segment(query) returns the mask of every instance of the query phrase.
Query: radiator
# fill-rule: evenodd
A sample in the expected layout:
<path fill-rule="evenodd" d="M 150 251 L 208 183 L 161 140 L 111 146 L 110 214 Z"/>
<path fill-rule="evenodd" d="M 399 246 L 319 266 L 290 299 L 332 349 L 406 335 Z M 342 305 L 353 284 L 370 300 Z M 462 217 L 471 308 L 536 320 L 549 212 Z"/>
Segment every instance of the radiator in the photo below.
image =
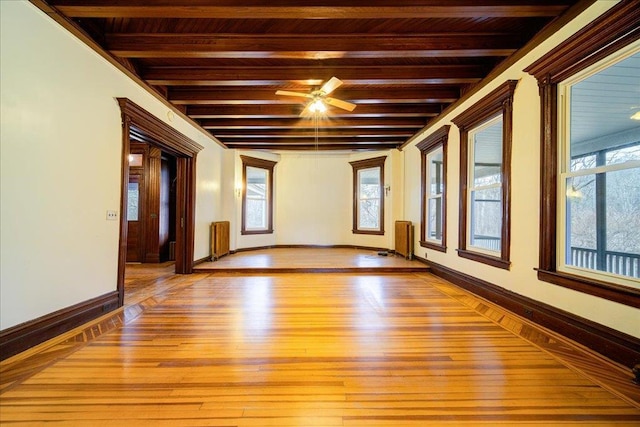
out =
<path fill-rule="evenodd" d="M 225 255 L 229 254 L 230 250 L 229 235 L 230 225 L 230 221 L 211 222 L 211 259 L 214 261 Z"/>
<path fill-rule="evenodd" d="M 411 221 L 395 221 L 395 253 L 403 256 L 407 259 L 412 259 L 413 251 L 413 227 Z"/>

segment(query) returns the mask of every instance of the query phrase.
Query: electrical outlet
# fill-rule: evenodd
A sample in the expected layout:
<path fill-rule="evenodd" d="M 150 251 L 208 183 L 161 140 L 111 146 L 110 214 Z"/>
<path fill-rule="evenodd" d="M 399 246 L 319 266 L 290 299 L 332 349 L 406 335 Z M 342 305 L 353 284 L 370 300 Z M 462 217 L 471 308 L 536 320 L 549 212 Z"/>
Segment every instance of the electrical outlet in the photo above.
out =
<path fill-rule="evenodd" d="M 106 217 L 107 220 L 117 220 L 118 216 L 118 215 L 117 211 L 113 210 L 107 210 Z"/>
<path fill-rule="evenodd" d="M 524 311 L 525 316 L 530 319 L 533 318 L 534 312 L 533 314 L 533 310 L 528 308 L 525 308 Z"/>

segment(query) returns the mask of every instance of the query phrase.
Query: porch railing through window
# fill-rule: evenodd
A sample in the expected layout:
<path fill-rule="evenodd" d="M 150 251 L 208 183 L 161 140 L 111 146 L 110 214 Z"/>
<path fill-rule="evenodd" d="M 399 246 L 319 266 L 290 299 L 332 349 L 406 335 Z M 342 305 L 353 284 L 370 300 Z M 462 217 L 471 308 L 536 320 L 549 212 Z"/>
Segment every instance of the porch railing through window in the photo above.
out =
<path fill-rule="evenodd" d="M 606 272 L 625 276 L 629 277 L 640 278 L 640 254 L 627 253 L 614 251 L 605 251 L 605 258 Z M 582 268 L 597 270 L 598 255 L 597 250 L 577 247 L 571 247 L 571 265 Z"/>
<path fill-rule="evenodd" d="M 478 246 L 490 250 L 496 251 L 500 251 L 501 238 L 499 237 L 483 235 L 476 235 L 471 236 L 471 246 Z"/>

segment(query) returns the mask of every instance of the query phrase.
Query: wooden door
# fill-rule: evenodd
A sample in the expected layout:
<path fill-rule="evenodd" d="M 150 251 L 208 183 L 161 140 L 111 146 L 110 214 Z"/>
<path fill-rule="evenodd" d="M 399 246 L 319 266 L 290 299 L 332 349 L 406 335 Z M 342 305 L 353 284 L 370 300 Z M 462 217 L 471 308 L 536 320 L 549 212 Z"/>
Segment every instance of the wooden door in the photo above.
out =
<path fill-rule="evenodd" d="M 128 232 L 127 233 L 127 251 L 126 262 L 143 262 L 143 257 L 142 236 L 144 228 L 143 215 L 144 206 L 143 189 L 144 177 L 141 172 L 130 171 L 128 189 L 128 204 L 126 212 Z"/>

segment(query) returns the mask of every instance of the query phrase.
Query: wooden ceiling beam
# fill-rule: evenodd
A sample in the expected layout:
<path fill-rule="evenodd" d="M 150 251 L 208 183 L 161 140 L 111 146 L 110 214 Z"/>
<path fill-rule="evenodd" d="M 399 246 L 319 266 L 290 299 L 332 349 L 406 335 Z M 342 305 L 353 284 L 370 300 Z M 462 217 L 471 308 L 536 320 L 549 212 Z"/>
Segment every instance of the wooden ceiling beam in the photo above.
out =
<path fill-rule="evenodd" d="M 48 2 L 67 16 L 77 18 L 167 18 L 266 19 L 347 19 L 465 18 L 512 17 L 543 17 L 556 16 L 568 8 L 565 1 L 541 1 L 537 2 L 525 0 L 507 2 L 495 0 L 404 1 L 374 0 L 358 2 L 346 6 L 344 1 L 327 0 L 315 2 L 313 6 L 302 6 L 299 1 L 283 0 L 266 2 L 250 1 L 218 0 L 214 4 L 207 0 L 194 0 L 178 2 L 163 0 L 92 0 L 51 0 Z"/>
<path fill-rule="evenodd" d="M 466 84 L 478 82 L 487 71 L 486 67 L 475 65 L 436 65 L 432 66 L 387 66 L 353 67 L 220 67 L 213 68 L 195 67 L 150 67 L 140 76 L 152 85 L 181 86 L 260 86 L 296 84 L 300 86 L 319 86 L 334 76 L 338 76 L 346 85 L 373 85 Z"/>
<path fill-rule="evenodd" d="M 522 43 L 520 37 L 506 33 L 450 33 L 402 35 L 394 34 L 330 34 L 319 37 L 315 34 L 278 34 L 274 35 L 254 34 L 247 35 L 229 34 L 182 34 L 157 33 L 153 34 L 107 34 L 105 46 L 112 54 L 122 57 L 149 58 L 293 58 L 314 59 L 392 57 L 399 58 L 412 57 L 507 56 L 514 52 Z"/>
<path fill-rule="evenodd" d="M 241 129 L 236 129 L 232 130 L 222 130 L 214 132 L 216 137 L 223 140 L 234 139 L 271 139 L 275 137 L 280 138 L 313 138 L 315 135 L 315 130 L 287 129 L 267 129 L 263 130 Z M 318 132 L 319 138 L 343 138 L 347 137 L 368 138 L 393 137 L 406 139 L 415 133 L 413 129 L 398 129 L 392 128 L 386 129 L 363 129 L 353 128 L 347 129 L 321 128 Z"/>
<path fill-rule="evenodd" d="M 221 120 L 202 120 L 200 123 L 203 128 L 211 130 L 228 130 L 232 129 L 247 130 L 292 129 L 314 129 L 315 125 L 313 120 L 308 118 L 303 118 L 289 119 L 279 118 L 277 119 L 260 119 L 238 120 L 227 119 Z M 330 117 L 319 119 L 318 128 L 350 129 L 348 128 L 361 129 L 383 129 L 387 128 L 404 129 L 418 129 L 426 124 L 427 119 L 417 118 L 390 118 L 368 119 L 338 119 Z"/>
<path fill-rule="evenodd" d="M 282 118 L 297 119 L 305 106 L 301 105 L 192 105 L 187 107 L 187 114 L 194 119 L 253 119 Z M 393 117 L 434 117 L 442 111 L 443 107 L 438 104 L 415 105 L 411 104 L 361 104 L 351 113 L 334 107 L 331 112 L 331 117 L 368 118 Z"/>
<path fill-rule="evenodd" d="M 250 150 L 262 150 L 311 151 L 374 151 L 395 149 L 402 145 L 402 143 L 394 142 L 365 142 L 357 143 L 353 142 L 347 143 L 320 144 L 310 143 L 299 143 L 295 144 L 287 143 L 270 144 L 243 142 L 232 142 L 226 145 L 228 148 Z"/>
<path fill-rule="evenodd" d="M 318 138 L 318 144 L 328 145 L 333 144 L 353 144 L 382 143 L 402 144 L 407 139 L 400 137 L 389 137 L 367 138 L 362 138 L 350 136 L 346 136 L 341 138 Z M 267 140 L 251 139 L 233 139 L 233 141 L 228 142 L 220 137 L 220 140 L 226 144 L 243 144 L 247 145 L 252 144 L 256 145 L 257 144 L 267 145 L 274 144 L 285 144 L 289 145 L 302 144 L 315 144 L 316 139 L 312 136 L 311 137 L 285 138 L 273 137 Z"/>
<path fill-rule="evenodd" d="M 210 105 L 275 104 L 304 104 L 308 98 L 285 96 L 279 96 L 275 94 L 275 90 L 242 88 L 231 90 L 203 89 L 196 90 L 179 88 L 174 89 L 169 88 L 169 100 L 175 104 Z M 459 98 L 460 92 L 458 88 L 444 87 L 435 86 L 418 90 L 405 88 L 365 89 L 340 89 L 333 94 L 336 98 L 358 104 L 402 103 L 451 103 Z"/>

